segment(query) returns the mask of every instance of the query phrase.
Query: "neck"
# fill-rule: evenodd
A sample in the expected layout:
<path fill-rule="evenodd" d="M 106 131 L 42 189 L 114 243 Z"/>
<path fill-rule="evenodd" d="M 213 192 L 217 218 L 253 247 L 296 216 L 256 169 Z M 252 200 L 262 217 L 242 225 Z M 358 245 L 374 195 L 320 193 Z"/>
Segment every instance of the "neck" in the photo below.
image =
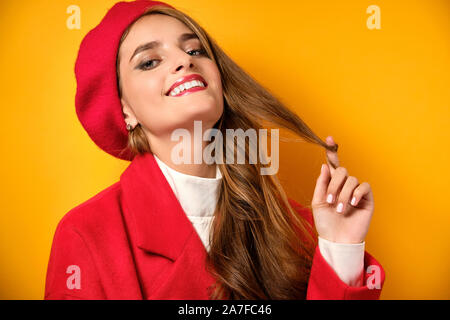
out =
<path fill-rule="evenodd" d="M 170 168 L 184 174 L 201 177 L 206 178 L 216 178 L 216 163 L 210 165 L 205 163 L 197 164 L 185 164 L 183 163 L 179 164 L 175 164 L 171 161 L 171 157 L 170 152 L 166 152 L 154 151 L 154 148 L 152 146 L 152 150 L 155 155 Z"/>
<path fill-rule="evenodd" d="M 206 178 L 216 178 L 216 163 L 210 164 L 205 163 L 202 156 L 201 163 L 198 164 L 194 163 L 194 145 L 193 137 L 190 142 L 191 148 L 191 159 L 185 163 L 176 164 L 172 159 L 172 151 L 175 147 L 181 143 L 180 141 L 171 141 L 170 137 L 166 138 L 156 137 L 152 136 L 149 140 L 152 152 L 156 156 L 169 167 L 179 172 L 184 174 Z M 201 146 L 202 155 L 204 149 L 211 141 L 202 141 Z"/>

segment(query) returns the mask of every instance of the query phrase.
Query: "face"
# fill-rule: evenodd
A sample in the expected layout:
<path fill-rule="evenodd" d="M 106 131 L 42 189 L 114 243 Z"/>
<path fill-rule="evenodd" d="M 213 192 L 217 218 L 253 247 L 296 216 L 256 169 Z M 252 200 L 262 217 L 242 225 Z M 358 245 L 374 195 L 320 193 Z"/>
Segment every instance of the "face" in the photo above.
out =
<path fill-rule="evenodd" d="M 185 128 L 191 131 L 194 126 L 194 120 L 202 120 L 203 130 L 212 127 L 221 117 L 223 110 L 223 99 L 220 73 L 215 63 L 206 55 L 198 38 L 180 37 L 184 34 L 194 34 L 189 28 L 176 18 L 160 14 L 154 14 L 148 16 L 144 16 L 133 25 L 119 50 L 120 60 L 120 78 L 122 89 L 122 105 L 125 116 L 126 122 L 134 126 L 140 123 L 144 131 L 151 141 L 156 137 L 169 136 L 175 129 Z M 166 94 L 173 84 L 182 77 L 193 74 L 201 75 L 208 85 L 204 89 L 178 96 L 172 96 Z M 159 41 L 161 45 L 134 54 L 138 47 L 153 41 Z"/>

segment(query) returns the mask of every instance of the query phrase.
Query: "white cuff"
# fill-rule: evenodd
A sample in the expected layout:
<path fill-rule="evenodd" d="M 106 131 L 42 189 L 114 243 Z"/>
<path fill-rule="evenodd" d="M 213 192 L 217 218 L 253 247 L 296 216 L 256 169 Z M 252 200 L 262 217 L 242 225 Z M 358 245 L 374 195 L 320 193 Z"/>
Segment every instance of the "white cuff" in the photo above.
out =
<path fill-rule="evenodd" d="M 320 252 L 329 265 L 332 267 L 341 280 L 350 286 L 357 287 L 362 286 L 363 280 L 364 264 L 365 242 L 355 244 L 337 243 L 318 237 L 318 244 Z"/>

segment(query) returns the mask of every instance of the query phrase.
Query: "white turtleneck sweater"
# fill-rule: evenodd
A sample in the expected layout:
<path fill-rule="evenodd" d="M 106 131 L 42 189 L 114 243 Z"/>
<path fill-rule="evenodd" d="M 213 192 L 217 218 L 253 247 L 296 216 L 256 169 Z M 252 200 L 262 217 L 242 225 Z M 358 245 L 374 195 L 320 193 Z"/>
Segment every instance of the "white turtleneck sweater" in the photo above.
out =
<path fill-rule="evenodd" d="M 181 206 L 189 219 L 192 223 L 207 251 L 209 251 L 209 235 L 212 221 L 218 196 L 218 191 L 222 176 L 218 166 L 216 166 L 216 178 L 205 178 L 181 173 L 171 168 L 154 155 L 155 160 L 166 178 Z M 351 286 L 362 286 L 362 275 L 364 271 L 364 260 L 365 242 L 358 244 L 353 244 L 335 243 L 319 237 L 318 242 L 319 249 L 322 255 L 327 262 L 333 269 L 342 281 Z"/>

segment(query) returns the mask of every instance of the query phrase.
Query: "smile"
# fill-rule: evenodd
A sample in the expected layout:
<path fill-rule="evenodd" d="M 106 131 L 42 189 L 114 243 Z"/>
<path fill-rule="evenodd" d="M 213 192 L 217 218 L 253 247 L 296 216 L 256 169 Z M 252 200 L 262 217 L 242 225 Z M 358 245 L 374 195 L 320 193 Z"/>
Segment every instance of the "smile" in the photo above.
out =
<path fill-rule="evenodd" d="M 201 84 L 200 85 L 196 85 L 191 87 L 187 89 L 185 88 L 180 91 L 181 90 L 174 90 L 170 92 L 169 96 L 174 97 L 179 97 L 187 95 L 194 92 L 205 90 L 207 88 Z"/>
<path fill-rule="evenodd" d="M 208 85 L 204 78 L 198 74 L 189 74 L 191 75 L 186 75 L 180 78 L 173 83 L 171 87 L 167 90 L 166 95 L 167 96 L 177 97 L 187 95 L 185 94 L 190 93 L 205 89 Z"/>

